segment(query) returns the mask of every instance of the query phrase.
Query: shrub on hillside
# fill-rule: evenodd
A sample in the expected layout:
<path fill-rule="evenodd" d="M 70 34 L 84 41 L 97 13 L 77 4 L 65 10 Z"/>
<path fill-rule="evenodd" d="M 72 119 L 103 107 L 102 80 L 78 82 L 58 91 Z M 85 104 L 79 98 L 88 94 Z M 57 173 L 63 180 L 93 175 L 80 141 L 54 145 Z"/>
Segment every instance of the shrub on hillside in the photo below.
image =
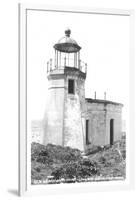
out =
<path fill-rule="evenodd" d="M 77 149 L 73 149 L 69 147 L 64 147 L 57 145 L 49 144 L 46 146 L 36 143 L 32 143 L 31 150 L 31 160 L 34 161 L 39 162 L 45 164 L 61 163 L 65 163 L 71 161 L 73 161 L 81 159 L 81 152 Z"/>
<path fill-rule="evenodd" d="M 71 179 L 75 178 L 76 179 L 87 178 L 95 175 L 98 174 L 98 170 L 97 163 L 93 162 L 88 159 L 82 159 L 84 160 L 80 160 L 76 162 L 71 162 L 67 164 L 65 164 L 58 168 L 54 170 L 51 174 L 56 179 L 60 179 L 62 178 L 67 179 Z"/>

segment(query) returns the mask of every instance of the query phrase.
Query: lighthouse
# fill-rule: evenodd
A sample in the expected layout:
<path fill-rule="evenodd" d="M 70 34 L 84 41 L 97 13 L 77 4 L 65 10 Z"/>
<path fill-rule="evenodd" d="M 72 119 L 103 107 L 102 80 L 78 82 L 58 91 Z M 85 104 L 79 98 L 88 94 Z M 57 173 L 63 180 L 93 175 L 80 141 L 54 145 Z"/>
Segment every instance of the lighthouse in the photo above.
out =
<path fill-rule="evenodd" d="M 71 37 L 71 30 L 66 28 L 65 32 L 65 36 L 60 39 L 54 46 L 54 58 L 49 60 L 47 63 L 48 92 L 48 98 L 44 120 L 44 125 L 43 142 L 46 146 L 49 143 L 64 146 L 68 146 L 79 149 L 84 151 L 85 145 L 85 136 L 84 132 L 82 114 L 85 108 L 85 82 L 87 70 L 87 64 L 82 61 L 80 54 L 81 48 L 77 42 Z"/>
<path fill-rule="evenodd" d="M 51 144 L 59 145 L 64 147 L 69 146 L 69 147 L 78 149 L 86 153 L 90 153 L 95 146 L 113 145 L 115 141 L 119 141 L 122 137 L 122 112 L 123 104 L 116 102 L 111 101 L 106 99 L 104 94 L 104 99 L 98 99 L 95 92 L 95 99 L 89 98 L 85 98 L 85 83 L 87 72 L 87 64 L 82 61 L 80 53 L 81 52 L 81 48 L 77 42 L 71 37 L 71 30 L 66 28 L 65 35 L 54 45 L 53 58 L 47 62 L 47 68 L 48 90 L 47 101 L 45 113 L 42 125 L 42 130 L 39 134 L 39 138 L 37 138 L 38 133 L 33 129 L 32 137 L 34 141 L 38 141 L 42 144 L 46 145 Z"/>

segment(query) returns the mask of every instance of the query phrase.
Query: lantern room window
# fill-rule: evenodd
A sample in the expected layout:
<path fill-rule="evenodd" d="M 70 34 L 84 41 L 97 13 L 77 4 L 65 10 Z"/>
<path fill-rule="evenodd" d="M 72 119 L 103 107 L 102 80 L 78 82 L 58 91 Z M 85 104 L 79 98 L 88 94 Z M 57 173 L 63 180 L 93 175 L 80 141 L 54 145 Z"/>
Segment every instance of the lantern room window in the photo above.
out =
<path fill-rule="evenodd" d="M 68 93 L 70 94 L 74 94 L 75 92 L 75 83 L 73 79 L 69 79 L 68 82 Z"/>

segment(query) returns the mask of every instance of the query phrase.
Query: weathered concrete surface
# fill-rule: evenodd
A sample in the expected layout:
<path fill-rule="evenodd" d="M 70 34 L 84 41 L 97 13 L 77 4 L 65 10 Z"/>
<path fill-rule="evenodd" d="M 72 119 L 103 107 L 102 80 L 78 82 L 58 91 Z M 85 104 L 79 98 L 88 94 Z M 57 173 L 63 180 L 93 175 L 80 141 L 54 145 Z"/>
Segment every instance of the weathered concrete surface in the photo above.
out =
<path fill-rule="evenodd" d="M 46 144 L 50 143 L 65 146 L 69 146 L 73 148 L 77 148 L 83 151 L 84 149 L 84 135 L 83 131 L 81 114 L 85 103 L 85 86 L 84 88 L 85 77 L 83 73 L 78 70 L 74 69 L 74 70 L 67 68 L 63 71 L 59 70 L 59 74 L 57 70 L 51 73 L 48 78 L 49 80 L 49 99 L 48 103 L 46 107 L 46 113 L 44 119 L 44 144 Z M 68 81 L 69 79 L 73 79 L 75 83 L 75 94 L 68 94 Z"/>
<path fill-rule="evenodd" d="M 53 76 L 49 76 L 49 91 L 48 102 L 46 108 L 46 113 L 44 119 L 44 144 L 53 143 L 51 144 L 63 145 L 63 119 L 64 101 L 65 88 L 64 81 L 64 75 L 62 74 L 57 74 Z"/>
<path fill-rule="evenodd" d="M 64 146 L 70 146 L 74 148 L 77 148 L 83 151 L 84 151 L 84 138 L 82 122 L 81 114 L 85 99 L 85 95 L 84 78 L 77 73 L 77 74 L 70 72 L 68 72 L 68 75 L 65 81 L 66 88 L 65 95 L 64 115 Z M 68 81 L 69 79 L 73 79 L 75 82 L 75 94 L 68 94 Z"/>
<path fill-rule="evenodd" d="M 86 151 L 90 149 L 94 146 L 101 146 L 105 145 L 110 144 L 110 120 L 113 119 L 114 119 L 114 141 L 121 139 L 122 133 L 122 121 L 121 117 L 122 113 L 122 105 L 116 104 L 95 103 L 90 103 L 86 102 L 85 107 L 85 113 L 84 111 L 83 116 L 85 119 L 89 119 L 89 144 L 87 145 L 85 140 L 85 149 Z M 83 124 L 84 128 L 84 130 L 86 129 L 85 125 L 85 121 Z"/>
<path fill-rule="evenodd" d="M 106 124 L 107 129 L 106 132 L 107 132 L 106 139 L 106 143 L 109 143 L 110 139 L 110 120 L 113 119 L 114 119 L 114 141 L 120 140 L 122 136 L 122 106 L 108 105 L 107 108 L 106 122 L 107 126 Z"/>

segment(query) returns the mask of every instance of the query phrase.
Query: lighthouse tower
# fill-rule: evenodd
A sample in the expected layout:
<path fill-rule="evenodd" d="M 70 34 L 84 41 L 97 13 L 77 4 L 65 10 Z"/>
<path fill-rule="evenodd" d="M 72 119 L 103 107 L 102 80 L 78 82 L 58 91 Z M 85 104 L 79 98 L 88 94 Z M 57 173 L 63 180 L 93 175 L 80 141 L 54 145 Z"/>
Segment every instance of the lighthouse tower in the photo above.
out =
<path fill-rule="evenodd" d="M 83 127 L 82 117 L 82 113 L 84 109 L 85 101 L 85 89 L 86 69 L 87 65 L 81 61 L 80 56 L 80 52 L 81 48 L 74 39 L 70 38 L 71 32 L 70 28 L 65 31 L 65 36 L 63 37 L 54 45 L 55 57 L 48 62 L 47 63 L 47 76 L 49 84 L 48 89 L 49 94 L 48 95 L 48 102 L 46 107 L 46 111 L 44 119 L 44 129 L 43 142 L 45 145 L 49 143 L 59 145 L 65 146 L 69 146 L 73 148 L 77 148 L 83 151 L 85 146 L 84 141 L 84 136 L 85 138 Z"/>

